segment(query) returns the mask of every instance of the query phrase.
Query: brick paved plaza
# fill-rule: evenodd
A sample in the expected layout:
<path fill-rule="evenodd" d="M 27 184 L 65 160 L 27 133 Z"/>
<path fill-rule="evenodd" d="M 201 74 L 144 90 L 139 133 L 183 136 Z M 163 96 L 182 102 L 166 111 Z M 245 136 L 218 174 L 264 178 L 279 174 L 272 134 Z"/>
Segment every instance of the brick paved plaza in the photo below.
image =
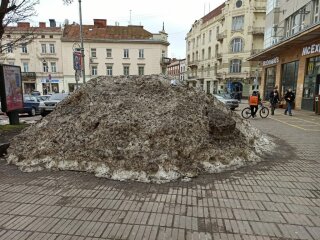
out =
<path fill-rule="evenodd" d="M 73 172 L 54 172 L 22 173 L 13 166 L 7 166 L 2 158 L 0 162 L 0 239 L 6 240 L 11 239 L 53 239 L 57 240 L 78 239 L 224 239 L 232 240 L 305 239 L 320 240 L 320 117 L 308 112 L 294 111 L 294 117 L 284 116 L 281 110 L 277 110 L 276 116 L 266 119 L 257 118 L 251 121 L 253 125 L 278 138 L 279 147 L 277 153 L 255 166 L 248 166 L 238 170 L 220 174 L 202 176 L 188 183 L 183 182 L 158 185 L 129 182 L 120 182 L 96 178 L 90 174 Z"/>

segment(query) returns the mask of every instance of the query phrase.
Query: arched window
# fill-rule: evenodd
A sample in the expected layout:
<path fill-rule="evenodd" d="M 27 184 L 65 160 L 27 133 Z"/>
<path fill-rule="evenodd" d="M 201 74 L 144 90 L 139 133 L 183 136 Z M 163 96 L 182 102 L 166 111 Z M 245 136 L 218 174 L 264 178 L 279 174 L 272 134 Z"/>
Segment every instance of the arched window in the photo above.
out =
<path fill-rule="evenodd" d="M 209 47 L 208 50 L 208 59 L 211 59 L 211 47 Z"/>
<path fill-rule="evenodd" d="M 241 71 L 241 60 L 239 59 L 234 59 L 230 61 L 230 73 L 240 73 Z"/>
<path fill-rule="evenodd" d="M 234 38 L 231 42 L 231 51 L 234 52 L 242 52 L 243 50 L 243 40 L 240 38 Z"/>

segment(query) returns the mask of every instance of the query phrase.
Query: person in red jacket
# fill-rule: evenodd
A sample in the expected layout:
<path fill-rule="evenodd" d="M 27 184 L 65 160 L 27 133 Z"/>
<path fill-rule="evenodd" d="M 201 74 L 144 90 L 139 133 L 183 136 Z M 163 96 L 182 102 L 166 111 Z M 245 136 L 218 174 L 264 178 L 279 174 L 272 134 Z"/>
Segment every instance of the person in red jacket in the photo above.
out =
<path fill-rule="evenodd" d="M 249 98 L 249 103 L 251 110 L 251 116 L 254 118 L 258 110 L 259 100 L 260 102 L 259 96 L 256 91 L 253 91 L 251 96 Z"/>

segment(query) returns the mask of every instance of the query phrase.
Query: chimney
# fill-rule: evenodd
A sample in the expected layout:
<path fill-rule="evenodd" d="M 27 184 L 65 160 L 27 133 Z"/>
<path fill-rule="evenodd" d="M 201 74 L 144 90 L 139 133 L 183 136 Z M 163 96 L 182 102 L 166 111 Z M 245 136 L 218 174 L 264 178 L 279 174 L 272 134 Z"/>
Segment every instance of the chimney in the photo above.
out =
<path fill-rule="evenodd" d="M 105 19 L 94 19 L 94 27 L 99 28 L 105 28 L 107 25 L 107 20 Z"/>
<path fill-rule="evenodd" d="M 23 28 L 30 28 L 30 23 L 28 22 L 18 22 L 18 27 Z"/>
<path fill-rule="evenodd" d="M 50 25 L 50 27 L 56 27 L 56 23 L 55 19 L 49 19 Z"/>
<path fill-rule="evenodd" d="M 44 22 L 39 22 L 39 28 L 46 28 L 46 23 Z"/>

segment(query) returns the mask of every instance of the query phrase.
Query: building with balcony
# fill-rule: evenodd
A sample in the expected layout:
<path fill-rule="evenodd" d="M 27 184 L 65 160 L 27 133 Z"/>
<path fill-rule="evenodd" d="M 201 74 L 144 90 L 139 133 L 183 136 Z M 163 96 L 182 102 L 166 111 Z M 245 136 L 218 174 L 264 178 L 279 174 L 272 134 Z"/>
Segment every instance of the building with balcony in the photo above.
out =
<path fill-rule="evenodd" d="M 167 50 L 169 43 L 167 40 L 167 35 L 163 29 L 158 34 L 153 34 L 144 29 L 143 26 L 136 26 L 132 25 L 126 26 L 115 26 L 107 25 L 107 20 L 103 19 L 94 19 L 94 25 L 83 25 L 83 34 L 85 54 L 85 66 L 86 78 L 90 79 L 100 75 L 105 75 L 109 76 L 118 75 L 144 75 L 165 73 L 167 64 L 165 60 L 167 56 Z M 68 85 L 64 88 L 72 91 L 76 83 L 74 75 L 73 64 L 73 52 L 75 43 L 79 44 L 80 26 L 76 24 L 71 25 L 65 25 L 62 38 L 64 66 L 65 81 Z"/>
<path fill-rule="evenodd" d="M 224 3 L 200 19 L 195 21 L 186 37 L 186 48 L 187 73 L 189 85 L 196 86 L 208 93 L 235 92 L 241 92 L 243 96 L 249 96 L 253 88 L 257 88 L 256 82 L 259 82 L 259 73 L 261 69 L 257 62 L 251 62 L 247 61 L 248 57 L 257 52 L 262 51 L 264 38 L 264 26 L 266 7 L 266 0 L 253 1 L 247 0 L 229 0 Z"/>
<path fill-rule="evenodd" d="M 55 21 L 51 20 L 48 28 L 45 23 L 40 23 L 38 27 L 31 27 L 29 23 L 20 23 L 16 26 L 7 28 L 2 41 L 1 46 L 7 46 L 0 56 L 1 63 L 21 66 L 23 74 L 23 89 L 25 93 L 37 90 L 43 93 L 48 92 L 70 92 L 74 90 L 76 85 L 76 80 L 74 66 L 74 52 L 80 49 L 80 26 L 77 24 L 67 24 L 62 27 L 56 27 Z M 83 30 L 86 80 L 102 75 L 112 76 L 119 75 L 144 75 L 165 73 L 169 62 L 167 60 L 168 36 L 163 29 L 159 33 L 153 34 L 144 29 L 143 26 L 113 26 L 107 25 L 107 20 L 103 19 L 94 19 L 94 25 L 84 25 Z M 31 31 L 33 38 L 29 41 L 23 42 L 17 46 L 12 44 L 22 35 L 30 34 Z"/>
<path fill-rule="evenodd" d="M 28 93 L 34 90 L 40 90 L 41 92 L 45 89 L 51 91 L 50 89 L 57 91 L 63 87 L 64 76 L 63 75 L 63 66 L 61 41 L 62 31 L 61 27 L 57 27 L 55 20 L 51 19 L 48 27 L 45 22 L 40 22 L 38 27 L 31 27 L 29 22 L 20 22 L 14 27 L 7 27 L 1 41 L 2 50 L 0 56 L 0 62 L 4 64 L 17 65 L 21 67 L 22 75 L 22 85 L 24 93 Z M 49 78 L 51 81 L 51 86 L 49 83 Z"/>
<path fill-rule="evenodd" d="M 287 0 L 267 0 L 267 11 L 265 29 L 264 50 L 249 58 L 250 61 L 260 61 L 263 68 L 261 76 L 262 77 L 261 88 L 265 99 L 267 99 L 274 86 L 278 86 L 281 97 L 288 88 L 292 88 L 296 95 L 295 108 L 302 109 L 313 111 L 315 107 L 315 97 L 320 94 L 319 90 L 320 80 L 320 43 L 319 39 L 320 33 L 320 0 L 291 0 L 289 4 Z"/>

